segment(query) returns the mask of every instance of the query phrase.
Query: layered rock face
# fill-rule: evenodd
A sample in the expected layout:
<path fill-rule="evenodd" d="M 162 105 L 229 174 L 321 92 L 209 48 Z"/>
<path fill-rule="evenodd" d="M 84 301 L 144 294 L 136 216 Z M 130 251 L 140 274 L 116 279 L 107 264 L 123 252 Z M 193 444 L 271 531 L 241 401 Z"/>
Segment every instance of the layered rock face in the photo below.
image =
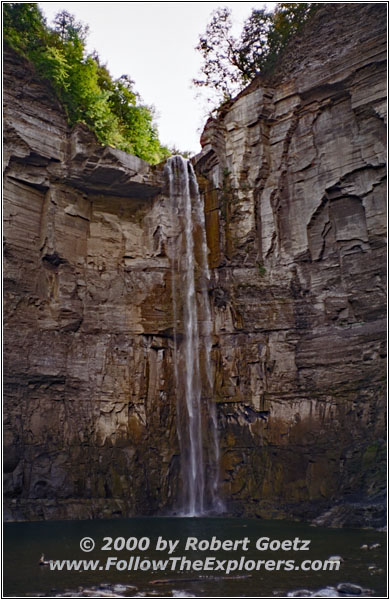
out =
<path fill-rule="evenodd" d="M 38 81 L 28 64 L 10 52 L 5 53 L 5 141 L 8 152 L 5 171 L 5 411 L 5 493 L 9 518 L 82 518 L 155 512 L 168 504 L 177 480 L 175 402 L 171 360 L 167 356 L 167 329 L 172 327 L 168 260 L 161 245 L 160 228 L 170 217 L 160 192 L 164 183 L 161 171 L 126 153 L 97 145 L 94 137 L 81 125 L 70 133 L 63 114 L 47 86 Z"/>
<path fill-rule="evenodd" d="M 385 165 L 385 6 L 381 4 L 330 4 L 320 9 L 298 39 L 289 47 L 273 77 L 253 82 L 217 119 L 208 121 L 202 137 L 203 150 L 197 161 L 197 171 L 203 178 L 209 241 L 214 278 L 216 392 L 223 426 L 222 443 L 225 494 L 236 508 L 262 516 L 299 515 L 309 517 L 332 500 L 378 498 L 384 493 L 385 387 L 385 214 L 386 210 Z"/>
<path fill-rule="evenodd" d="M 380 524 L 381 514 L 375 502 L 382 498 L 385 482 L 385 167 L 386 21 L 384 4 L 350 4 L 325 5 L 286 53 L 272 78 L 254 83 L 205 127 L 196 167 L 204 196 L 212 283 L 210 291 L 214 326 L 212 357 L 220 433 L 222 494 L 230 513 L 266 517 L 312 518 L 350 499 L 360 510 L 358 522 L 346 511 L 337 524 Z M 93 136 L 81 125 L 70 131 L 59 106 L 25 61 L 6 51 L 4 64 L 6 165 L 5 170 L 5 488 L 8 519 L 79 518 L 165 513 L 174 507 L 180 485 L 173 356 L 171 267 L 167 250 L 173 232 L 162 167 L 153 168 L 135 157 L 97 144 Z"/>

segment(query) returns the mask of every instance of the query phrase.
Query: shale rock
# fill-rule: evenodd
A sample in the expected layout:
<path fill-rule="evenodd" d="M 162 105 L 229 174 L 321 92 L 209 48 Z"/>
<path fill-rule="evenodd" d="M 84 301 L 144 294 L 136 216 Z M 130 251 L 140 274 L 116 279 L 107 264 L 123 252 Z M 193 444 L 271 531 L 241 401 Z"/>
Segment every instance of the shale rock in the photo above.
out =
<path fill-rule="evenodd" d="M 85 518 L 157 512 L 175 496 L 177 446 L 170 341 L 165 331 L 173 324 L 169 297 L 170 268 L 157 239 L 160 225 L 167 219 L 162 197 L 158 196 L 164 184 L 161 169 L 156 169 L 136 157 L 98 144 L 93 134 L 80 124 L 70 132 L 62 110 L 48 86 L 39 79 L 27 62 L 7 49 L 4 56 L 5 183 L 5 355 L 5 486 L 7 519 L 40 519 Z"/>
<path fill-rule="evenodd" d="M 207 231 L 213 272 L 213 307 L 215 319 L 216 390 L 222 428 L 222 463 L 225 494 L 233 511 L 267 517 L 293 514 L 306 518 L 328 509 L 330 517 L 322 525 L 377 525 L 384 522 L 385 440 L 385 346 L 385 120 L 385 8 L 384 4 L 324 4 L 286 51 L 273 75 L 257 79 L 215 118 L 209 120 L 202 135 L 202 151 L 195 161 L 205 198 Z M 343 505 L 333 509 L 333 501 L 342 498 Z"/>
<path fill-rule="evenodd" d="M 382 499 L 385 487 L 385 305 L 386 5 L 382 3 L 324 4 L 286 52 L 271 77 L 256 80 L 207 124 L 202 136 L 203 151 L 195 161 L 205 205 L 212 284 L 209 291 L 212 304 L 214 387 L 219 416 L 222 494 L 232 515 L 313 519 L 338 507 L 332 524 L 368 525 L 373 514 L 376 528 L 384 524 Z M 5 154 L 4 189 L 5 344 L 4 413 L 6 516 L 10 519 L 46 519 L 107 517 L 165 512 L 174 506 L 180 486 L 173 363 L 170 240 L 174 235 L 162 167 L 151 167 L 139 159 L 100 144 L 82 124 L 70 130 L 55 96 L 26 61 L 6 49 L 4 56 L 4 116 Z M 352 506 L 345 514 L 339 507 Z"/>

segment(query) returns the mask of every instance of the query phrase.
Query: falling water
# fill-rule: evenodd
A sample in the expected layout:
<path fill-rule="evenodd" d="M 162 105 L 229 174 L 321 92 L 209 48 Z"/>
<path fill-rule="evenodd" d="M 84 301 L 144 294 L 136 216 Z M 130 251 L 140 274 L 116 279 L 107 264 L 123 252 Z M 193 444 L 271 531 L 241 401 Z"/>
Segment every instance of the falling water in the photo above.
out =
<path fill-rule="evenodd" d="M 196 516 L 212 512 L 221 512 L 223 507 L 218 495 L 219 479 L 219 450 L 216 409 L 212 397 L 213 383 L 211 363 L 211 315 L 208 294 L 208 285 L 210 277 L 207 259 L 207 249 L 204 213 L 196 178 L 191 163 L 179 155 L 168 159 L 166 167 L 169 183 L 172 228 L 174 232 L 171 249 L 174 351 L 174 370 L 176 382 L 178 434 L 181 452 L 182 514 Z"/>

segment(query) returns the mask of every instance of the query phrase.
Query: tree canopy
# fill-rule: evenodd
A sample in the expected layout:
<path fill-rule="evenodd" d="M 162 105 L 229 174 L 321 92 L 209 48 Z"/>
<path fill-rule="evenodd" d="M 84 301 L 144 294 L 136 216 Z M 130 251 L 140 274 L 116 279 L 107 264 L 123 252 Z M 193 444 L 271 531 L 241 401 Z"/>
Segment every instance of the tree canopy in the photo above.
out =
<path fill-rule="evenodd" d="M 268 12 L 264 9 L 253 9 L 251 14 L 245 22 L 240 37 L 234 37 L 232 33 L 232 25 L 231 12 L 228 8 L 218 8 L 213 14 L 204 34 L 199 37 L 199 42 L 196 48 L 202 56 L 201 78 L 192 80 L 196 87 L 207 88 L 218 102 L 229 99 L 237 93 L 260 73 L 266 73 L 270 72 L 292 36 L 296 34 L 317 8 L 319 3 L 301 3 L 278 3 L 274 12 Z"/>
<path fill-rule="evenodd" d="M 133 154 L 151 163 L 157 163 L 170 155 L 170 151 L 160 143 L 154 120 L 154 109 L 143 104 L 138 93 L 133 89 L 134 83 L 128 75 L 123 75 L 117 79 L 112 78 L 107 68 L 96 53 L 89 55 L 86 51 L 86 41 L 88 33 L 88 26 L 76 20 L 74 16 L 65 11 L 58 13 L 54 21 L 53 27 L 49 27 L 36 3 L 3 3 L 4 40 L 13 48 L 32 62 L 40 75 L 49 81 L 64 108 L 70 125 L 80 122 L 85 123 L 96 135 L 99 141 Z"/>

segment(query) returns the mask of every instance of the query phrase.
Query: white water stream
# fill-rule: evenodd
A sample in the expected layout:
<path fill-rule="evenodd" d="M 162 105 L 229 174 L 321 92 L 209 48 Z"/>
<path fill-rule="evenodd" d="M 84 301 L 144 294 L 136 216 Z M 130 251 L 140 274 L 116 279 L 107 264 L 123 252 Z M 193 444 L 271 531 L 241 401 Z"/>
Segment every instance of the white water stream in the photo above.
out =
<path fill-rule="evenodd" d="M 195 174 L 190 162 L 180 156 L 173 156 L 167 160 L 166 169 L 169 185 L 172 224 L 176 234 L 172 242 L 171 258 L 172 268 L 173 331 L 174 341 L 174 370 L 176 382 L 177 408 L 177 424 L 181 455 L 181 478 L 182 488 L 181 515 L 196 516 L 224 511 L 219 495 L 219 446 L 216 408 L 213 399 L 213 381 L 211 359 L 211 340 L 212 326 L 208 290 L 210 275 L 208 266 L 204 211 Z"/>

